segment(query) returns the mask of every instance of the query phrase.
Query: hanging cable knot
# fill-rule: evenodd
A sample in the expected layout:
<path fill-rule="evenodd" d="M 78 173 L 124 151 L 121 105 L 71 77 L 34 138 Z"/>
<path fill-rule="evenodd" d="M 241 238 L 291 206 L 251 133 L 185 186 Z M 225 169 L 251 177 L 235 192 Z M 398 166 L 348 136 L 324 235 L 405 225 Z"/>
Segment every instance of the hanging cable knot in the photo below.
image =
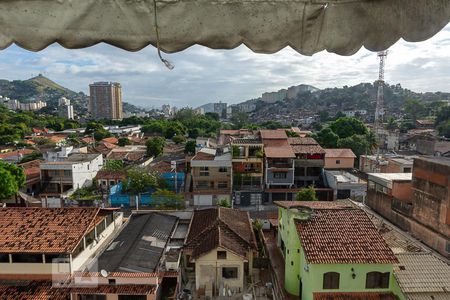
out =
<path fill-rule="evenodd" d="M 159 29 L 158 25 L 157 14 L 157 0 L 153 0 L 154 8 L 154 24 L 156 36 L 156 40 L 157 52 L 160 59 L 166 67 L 170 70 L 174 69 L 175 66 L 169 61 L 167 59 L 163 58 L 161 54 L 160 43 Z"/>

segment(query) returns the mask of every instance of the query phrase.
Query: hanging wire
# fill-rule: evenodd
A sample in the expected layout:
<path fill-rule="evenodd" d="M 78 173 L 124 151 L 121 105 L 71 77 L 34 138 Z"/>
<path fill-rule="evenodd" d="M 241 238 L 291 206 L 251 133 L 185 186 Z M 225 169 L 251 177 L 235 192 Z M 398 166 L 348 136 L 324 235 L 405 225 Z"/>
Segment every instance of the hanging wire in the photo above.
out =
<path fill-rule="evenodd" d="M 174 68 L 175 66 L 169 61 L 162 57 L 160 47 L 160 40 L 158 23 L 157 18 L 157 0 L 153 0 L 154 8 L 154 24 L 156 36 L 156 40 L 157 52 L 160 59 L 169 70 L 175 69 Z"/>

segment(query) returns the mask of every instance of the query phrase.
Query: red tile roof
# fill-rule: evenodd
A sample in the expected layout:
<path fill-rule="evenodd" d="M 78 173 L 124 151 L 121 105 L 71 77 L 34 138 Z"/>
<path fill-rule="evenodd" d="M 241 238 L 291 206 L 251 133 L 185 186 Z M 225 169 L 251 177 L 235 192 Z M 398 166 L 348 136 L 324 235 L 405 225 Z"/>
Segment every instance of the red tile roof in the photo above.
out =
<path fill-rule="evenodd" d="M 124 285 L 118 284 L 116 285 L 98 285 L 91 287 L 76 287 L 70 288 L 70 292 L 78 294 L 108 294 L 129 295 L 147 295 L 156 293 L 156 285 L 150 285 L 138 284 L 134 285 L 130 284 Z"/>
<path fill-rule="evenodd" d="M 96 219 L 100 209 L 96 208 L 0 208 L 0 252 L 9 253 L 71 253 L 81 240 Z"/>
<path fill-rule="evenodd" d="M 18 150 L 5 153 L 0 154 L 0 160 L 3 159 L 17 156 L 21 155 L 24 156 L 30 154 L 31 154 L 36 150 L 28 149 L 20 149 L 22 150 Z"/>
<path fill-rule="evenodd" d="M 312 138 L 306 137 L 296 137 L 294 138 L 288 138 L 288 142 L 292 147 L 293 151 L 297 154 L 324 154 L 325 152 L 323 148 Z"/>
<path fill-rule="evenodd" d="M 274 201 L 274 204 L 280 207 L 288 209 L 291 208 L 301 206 L 306 206 L 315 209 L 334 209 L 353 208 L 355 207 L 351 202 L 346 200 L 341 200 L 343 201 Z"/>
<path fill-rule="evenodd" d="M 287 136 L 285 130 L 260 130 L 260 134 L 262 139 L 287 139 Z"/>
<path fill-rule="evenodd" d="M 396 300 L 399 298 L 392 293 L 380 292 L 321 292 L 319 293 L 313 293 L 314 300 Z"/>
<path fill-rule="evenodd" d="M 290 146 L 286 146 L 282 147 L 266 147 L 264 148 L 265 156 L 269 158 L 295 158 L 295 154 Z"/>
<path fill-rule="evenodd" d="M 191 159 L 194 160 L 202 161 L 205 160 L 213 160 L 215 159 L 215 155 L 203 152 L 199 152 Z"/>
<path fill-rule="evenodd" d="M 246 259 L 247 252 L 252 249 L 256 249 L 256 241 L 248 212 L 227 208 L 220 207 L 216 208 L 204 209 L 195 211 L 189 227 L 189 231 L 186 241 L 185 248 L 191 250 L 194 258 L 201 256 L 218 247 L 224 248 Z"/>
<path fill-rule="evenodd" d="M 114 137 L 110 137 L 102 139 L 102 142 L 110 143 L 112 144 L 116 144 L 118 143 L 118 139 Z"/>
<path fill-rule="evenodd" d="M 395 256 L 364 211 L 358 208 L 347 208 L 335 209 L 314 209 L 312 216 L 307 220 L 296 220 L 297 231 L 308 262 L 315 264 L 342 264 L 359 263 L 386 264 L 398 262 Z"/>
<path fill-rule="evenodd" d="M 324 149 L 325 151 L 325 157 L 338 158 L 356 158 L 356 156 L 351 149 L 347 149 L 343 148 L 345 149 Z"/>
<path fill-rule="evenodd" d="M 58 288 L 54 288 L 51 281 L 23 281 L 21 282 L 15 282 L 14 285 L 2 285 L 0 282 L 0 299 L 17 300 L 46 300 L 50 299 L 55 300 L 66 300 L 70 299 L 70 295 L 69 290 Z"/>

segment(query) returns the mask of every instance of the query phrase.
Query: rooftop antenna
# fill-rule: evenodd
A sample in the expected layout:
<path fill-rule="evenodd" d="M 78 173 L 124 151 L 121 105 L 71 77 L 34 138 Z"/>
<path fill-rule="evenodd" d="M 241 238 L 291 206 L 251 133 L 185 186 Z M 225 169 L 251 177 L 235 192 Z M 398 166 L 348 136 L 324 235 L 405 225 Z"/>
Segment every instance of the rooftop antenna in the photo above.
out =
<path fill-rule="evenodd" d="M 377 53 L 379 60 L 379 76 L 377 82 L 377 98 L 375 114 L 374 125 L 376 135 L 378 144 L 377 146 L 376 161 L 378 166 L 380 159 L 380 147 L 381 135 L 383 127 L 384 107 L 384 74 L 385 62 L 388 52 L 386 49 L 385 51 L 381 51 Z"/>

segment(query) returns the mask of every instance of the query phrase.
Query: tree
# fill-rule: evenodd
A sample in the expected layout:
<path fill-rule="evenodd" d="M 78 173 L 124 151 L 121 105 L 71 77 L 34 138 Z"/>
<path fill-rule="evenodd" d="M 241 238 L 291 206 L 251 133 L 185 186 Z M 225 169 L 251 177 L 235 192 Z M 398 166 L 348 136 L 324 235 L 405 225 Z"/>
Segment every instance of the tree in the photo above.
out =
<path fill-rule="evenodd" d="M 189 155 L 194 155 L 195 153 L 196 145 L 196 141 L 194 140 L 190 140 L 186 142 L 184 152 Z"/>
<path fill-rule="evenodd" d="M 227 208 L 231 208 L 231 203 L 229 199 L 225 199 L 225 198 L 223 199 L 219 199 L 217 203 L 218 206 Z"/>
<path fill-rule="evenodd" d="M 339 139 L 339 136 L 333 132 L 329 127 L 323 129 L 316 134 L 312 134 L 311 137 L 315 139 L 322 147 L 327 148 L 335 148 L 337 147 L 337 143 Z"/>
<path fill-rule="evenodd" d="M 316 194 L 314 187 L 315 186 L 308 186 L 310 187 L 299 189 L 301 190 L 297 192 L 296 199 L 298 201 L 316 201 L 318 200 Z"/>
<path fill-rule="evenodd" d="M 131 145 L 132 144 L 131 140 L 125 137 L 122 137 L 118 139 L 118 145 L 122 147 L 127 145 Z"/>
<path fill-rule="evenodd" d="M 319 117 L 320 122 L 322 122 L 323 123 L 328 121 L 329 119 L 329 115 L 328 111 L 319 111 L 318 115 Z"/>
<path fill-rule="evenodd" d="M 173 142 L 177 144 L 180 144 L 186 141 L 186 137 L 182 135 L 175 135 L 172 139 Z"/>
<path fill-rule="evenodd" d="M 152 194 L 153 202 L 154 206 L 160 209 L 180 209 L 184 208 L 185 205 L 183 196 L 175 193 L 175 192 L 164 189 L 158 189 Z"/>
<path fill-rule="evenodd" d="M 158 187 L 158 179 L 156 175 L 150 173 L 143 169 L 135 167 L 137 168 L 128 169 L 126 178 L 123 182 L 123 191 L 130 194 L 135 195 L 148 192 L 152 188 L 154 189 Z"/>
<path fill-rule="evenodd" d="M 293 131 L 289 130 L 285 130 L 287 136 L 290 137 L 299 137 L 299 134 Z"/>
<path fill-rule="evenodd" d="M 336 134 L 341 138 L 346 138 L 355 135 L 363 135 L 367 134 L 368 130 L 362 121 L 356 118 L 350 117 L 343 117 L 331 122 L 329 128 Z"/>
<path fill-rule="evenodd" d="M 237 129 L 243 128 L 248 121 L 248 114 L 244 112 L 233 112 L 231 119 L 231 122 L 234 124 Z"/>
<path fill-rule="evenodd" d="M 149 139 L 146 144 L 147 148 L 147 155 L 150 156 L 156 157 L 162 154 L 164 149 L 165 143 L 165 139 L 161 137 L 156 137 Z"/>
<path fill-rule="evenodd" d="M 398 129 L 398 124 L 394 118 L 393 117 L 389 117 L 385 126 L 386 129 L 389 130 L 394 130 Z"/>
<path fill-rule="evenodd" d="M 102 170 L 111 171 L 119 171 L 124 169 L 123 161 L 121 160 L 115 160 L 107 159 L 105 163 L 102 169 Z"/>
<path fill-rule="evenodd" d="M 437 128 L 439 133 L 439 135 L 443 136 L 447 138 L 450 138 L 450 120 L 448 120 L 445 122 L 440 123 Z"/>
<path fill-rule="evenodd" d="M 164 133 L 164 134 L 167 139 L 171 139 L 172 138 L 176 135 L 184 135 L 185 133 L 185 129 L 182 123 L 181 123 L 177 121 L 173 121 L 169 123 Z"/>
<path fill-rule="evenodd" d="M 12 164 L 0 162 L 0 199 L 7 199 L 17 194 L 18 190 L 24 185 L 26 179 L 25 174 L 23 168 Z"/>
<path fill-rule="evenodd" d="M 364 154 L 372 152 L 371 151 L 370 146 L 367 141 L 367 139 L 365 135 L 352 135 L 354 136 L 343 138 L 344 139 L 339 139 L 338 143 L 338 147 L 341 148 L 350 148 L 354 153 L 357 157 Z"/>
<path fill-rule="evenodd" d="M 423 116 L 425 114 L 426 110 L 425 105 L 420 101 L 416 99 L 410 99 L 405 101 L 404 107 L 405 111 L 411 119 L 415 122 L 418 118 Z"/>

